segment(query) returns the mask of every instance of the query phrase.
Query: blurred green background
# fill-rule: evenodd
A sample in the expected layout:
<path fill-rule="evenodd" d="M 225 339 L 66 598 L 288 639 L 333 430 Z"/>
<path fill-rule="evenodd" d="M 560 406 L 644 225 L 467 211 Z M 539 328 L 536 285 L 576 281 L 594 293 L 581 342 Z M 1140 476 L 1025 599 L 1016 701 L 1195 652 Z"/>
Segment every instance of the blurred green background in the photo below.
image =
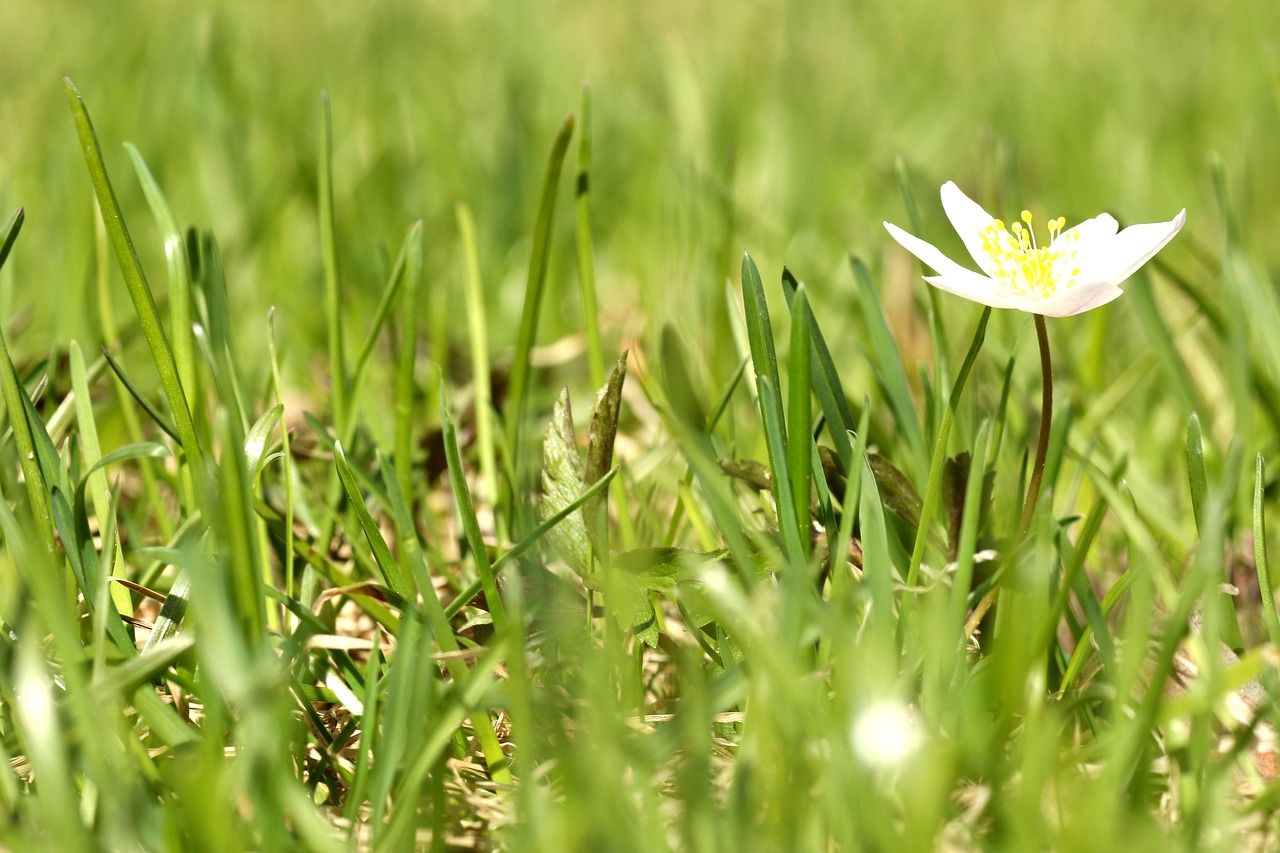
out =
<path fill-rule="evenodd" d="M 1216 253 L 1224 231 L 1208 168 L 1212 153 L 1220 154 L 1251 251 L 1268 267 L 1280 262 L 1280 207 L 1279 12 L 1274 0 L 1028 3 L 962 2 L 523 3 L 84 3 L 60 1 L 0 3 L 0 201 L 27 206 L 28 226 L 2 281 L 4 314 L 34 309 L 19 352 L 71 337 L 94 341 L 93 312 L 60 310 L 93 299 L 92 199 L 59 79 L 69 74 L 86 97 L 143 261 L 163 291 L 162 250 L 121 143 L 133 141 L 150 164 L 180 219 L 213 229 L 222 243 L 235 310 L 255 330 L 275 304 L 292 377 L 306 388 L 323 352 L 316 194 L 317 94 L 327 88 L 334 102 L 336 201 L 342 277 L 359 321 L 371 314 L 393 253 L 410 221 L 425 219 L 434 357 L 448 359 L 438 335 L 461 324 L 461 262 L 453 210 L 463 200 L 475 210 L 496 351 L 511 344 L 521 303 L 536 196 L 551 137 L 589 79 L 594 103 L 593 219 L 607 352 L 634 336 L 650 340 L 664 320 L 715 353 L 727 342 L 723 283 L 749 249 L 771 282 L 785 263 L 810 285 L 836 347 L 853 327 L 848 251 L 877 262 L 889 244 L 879 222 L 907 220 L 893 165 L 904 162 L 930 239 L 958 251 L 936 201 L 936 187 L 950 178 L 1006 218 L 1024 207 L 1076 221 L 1106 208 L 1124 223 L 1167 219 L 1186 206 L 1190 225 L 1166 254 L 1173 265 Z M 565 174 L 542 342 L 581 331 Z M 903 318 L 907 301 L 922 298 L 906 256 L 896 255 L 883 286 L 905 352 L 915 341 Z"/>

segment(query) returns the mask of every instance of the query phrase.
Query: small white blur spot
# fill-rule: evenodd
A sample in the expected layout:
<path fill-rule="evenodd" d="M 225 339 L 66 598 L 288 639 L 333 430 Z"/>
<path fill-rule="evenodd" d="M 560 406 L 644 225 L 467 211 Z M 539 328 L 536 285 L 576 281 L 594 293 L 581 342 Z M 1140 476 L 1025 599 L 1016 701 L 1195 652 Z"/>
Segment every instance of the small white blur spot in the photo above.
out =
<path fill-rule="evenodd" d="M 876 767 L 891 767 L 899 764 L 920 747 L 923 739 L 920 723 L 914 711 L 901 703 L 893 700 L 879 701 L 865 709 L 855 718 L 852 729 L 853 750 L 864 764 Z"/>

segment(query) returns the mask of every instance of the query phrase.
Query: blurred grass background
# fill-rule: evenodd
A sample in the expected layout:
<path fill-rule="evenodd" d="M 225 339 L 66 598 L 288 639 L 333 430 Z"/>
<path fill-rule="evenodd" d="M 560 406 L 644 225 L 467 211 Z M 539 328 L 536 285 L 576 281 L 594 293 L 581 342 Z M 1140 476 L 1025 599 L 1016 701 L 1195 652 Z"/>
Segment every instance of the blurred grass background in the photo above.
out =
<path fill-rule="evenodd" d="M 1175 253 L 1220 242 L 1221 227 L 1208 176 L 1209 152 L 1219 152 L 1229 169 L 1239 216 L 1253 236 L 1277 233 L 1280 182 L 1278 12 L 1269 0 L 1033 3 L 782 2 L 599 4 L 544 2 L 270 4 L 152 2 L 107 4 L 6 2 L 0 10 L 0 128 L 0 193 L 29 209 L 24 252 L 13 261 L 16 280 L 57 282 L 47 292 L 84 297 L 92 258 L 91 204 L 59 86 L 69 74 L 90 99 L 113 173 L 128 169 L 121 141 L 138 144 L 183 220 L 214 227 L 223 246 L 237 316 L 256 321 L 274 303 L 291 348 L 318 337 L 321 320 L 305 308 L 320 284 L 315 219 L 316 94 L 327 87 L 335 106 L 335 190 L 343 280 L 367 311 L 375 303 L 387 262 L 408 220 L 425 218 L 428 283 L 435 310 L 458 311 L 461 269 L 452 212 L 459 199 L 475 208 L 498 348 L 516 315 L 545 146 L 587 79 L 595 93 L 595 234 L 601 295 L 613 334 L 653 331 L 656 319 L 675 318 L 686 334 L 724 327 L 721 286 L 748 246 L 771 279 L 784 262 L 816 286 L 818 306 L 841 315 L 852 286 L 843 257 L 849 249 L 874 257 L 887 245 L 879 222 L 904 216 L 892 166 L 900 156 L 912 172 L 931 236 L 943 230 L 931 189 L 952 178 L 989 206 L 1079 219 L 1109 208 L 1122 222 L 1149 221 L 1189 208 L 1190 232 Z M 93 336 L 83 317 L 9 285 L 6 305 L 37 308 L 31 340 Z M 575 328 L 571 251 L 562 239 L 553 254 L 553 297 L 564 302 L 561 333 Z M 120 181 L 126 219 L 146 210 L 136 184 Z M 143 231 L 137 238 L 149 268 L 159 268 L 159 241 Z M 1254 248 L 1270 265 L 1280 260 L 1276 241 L 1256 240 Z"/>
<path fill-rule="evenodd" d="M 804 280 L 851 400 L 873 397 L 870 441 L 910 474 L 915 460 L 876 380 L 886 352 L 869 353 L 872 311 L 849 271 L 849 251 L 869 260 L 919 409 L 939 358 L 958 359 L 977 309 L 955 298 L 939 301 L 950 352 L 934 353 L 919 270 L 886 239 L 881 220 L 910 224 L 900 176 L 922 217 L 921 234 L 959 256 L 935 192 L 949 178 L 1005 219 L 1025 207 L 1074 222 L 1108 209 L 1124 224 L 1167 219 L 1186 206 L 1190 225 L 1124 300 L 1051 326 L 1063 444 L 1105 466 L 1129 455 L 1125 476 L 1138 520 L 1119 512 L 1128 496 L 1098 498 L 1074 456 L 1063 469 L 1057 505 L 1065 529 L 1090 500 L 1111 511 L 1088 570 L 1103 588 L 1131 562 L 1177 573 L 1198 548 L 1183 462 L 1189 412 L 1204 421 L 1215 509 L 1197 566 L 1228 568 L 1221 543 L 1245 547 L 1249 497 L 1221 462 L 1234 436 L 1247 457 L 1277 451 L 1274 385 L 1280 380 L 1276 294 L 1266 271 L 1280 266 L 1280 157 L 1280 14 L 1271 0 L 1104 3 L 663 3 L 640 4 L 512 3 L 133 4 L 3 3 L 0 16 L 0 203 L 27 207 L 22 238 L 0 274 L 0 306 L 15 361 L 31 364 L 75 338 L 90 353 L 99 342 L 93 202 L 59 77 L 70 75 L 89 104 L 124 213 L 156 290 L 164 292 L 162 244 L 121 142 L 137 144 L 180 220 L 212 229 L 222 246 L 246 399 L 259 400 L 268 380 L 266 313 L 276 305 L 286 387 L 311 411 L 324 411 L 328 385 L 317 188 L 319 91 L 333 102 L 336 229 L 349 335 L 368 327 L 405 227 L 423 218 L 426 351 L 458 389 L 470 379 L 456 203 L 475 211 L 492 351 L 500 364 L 516 339 L 543 168 L 552 139 L 589 79 L 593 96 L 592 226 L 607 359 L 627 346 L 665 382 L 658 338 L 668 323 L 681 333 L 707 410 L 740 364 L 724 285 L 737 297 L 742 250 L 759 260 L 772 302 L 783 263 Z M 902 653 L 903 672 L 847 630 L 860 616 L 839 596 L 807 603 L 794 586 L 717 599 L 719 627 L 744 641 L 749 667 L 733 666 L 731 641 L 714 667 L 688 644 L 662 671 L 686 716 L 641 738 L 621 717 L 608 675 L 646 661 L 586 653 L 587 673 L 538 672 L 554 688 L 538 694 L 517 676 L 481 698 L 386 691 L 398 714 L 539 706 L 546 716 L 515 738 L 519 749 L 555 758 L 547 786 L 522 785 L 524 816 L 545 816 L 513 837 L 551 850 L 611 840 L 657 850 L 680 790 L 686 847 L 713 836 L 726 848 L 779 841 L 796 825 L 815 846 L 830 838 L 935 841 L 934 828 L 966 808 L 962 787 L 995 778 L 993 819 L 1012 850 L 1042 829 L 1036 773 L 1053 775 L 1083 809 L 1064 820 L 1081 850 L 1098 838 L 1125 838 L 1125 821 L 1148 810 L 1161 783 L 1123 778 L 1125 761 L 1097 787 L 1075 763 L 1149 751 L 1154 715 L 1131 724 L 1100 695 L 1132 688 L 1141 653 L 1057 705 L 1025 686 L 1039 648 L 965 670 L 916 699 L 915 667 L 961 651 L 952 636 L 929 634 Z M 1039 379 L 1024 315 L 997 312 L 957 423 L 954 446 L 977 449 L 978 422 L 998 408 L 1003 367 L 1017 351 L 1004 448 L 995 456 L 998 513 L 1017 512 L 1019 454 L 1038 420 Z M 930 727 L 930 762 L 896 788 L 856 762 L 842 736 L 857 711 L 888 683 L 910 698 Z M 648 412 L 624 425 L 632 517 L 614 503 L 627 547 L 659 542 L 691 439 L 662 433 Z M 582 335 L 567 165 L 552 245 L 550 288 L 537 338 L 542 344 Z M 1204 779 L 1213 711 L 1205 700 L 1182 782 L 1186 810 L 1215 829 L 1226 773 Z M 283 702 L 271 721 L 227 735 L 276 758 L 257 785 L 294 775 L 281 744 L 302 740 Z M 252 799 L 253 764 L 230 777 L 215 725 L 203 764 L 157 762 L 191 778 L 190 804 L 211 780 Z M 736 456 L 764 458 L 764 438 L 741 387 L 715 437 Z M 713 529 L 672 523 L 679 544 L 709 548 L 770 516 L 739 491 L 734 523 Z M 560 383 L 587 386 L 585 363 L 558 360 L 537 372 L 529 421 L 544 424 Z M 376 578 L 358 523 L 344 517 L 330 574 Z M 376 359 L 365 420 L 379 452 L 386 450 L 392 357 Z M 1008 649 L 1041 632 L 1037 612 L 1009 607 Z M 425 544 L 438 579 L 467 561 L 444 536 Z M 382 683 L 427 676 L 432 663 L 396 655 Z M 142 386 L 154 383 L 148 353 L 136 343 L 122 357 Z M 810 679 L 806 632 L 817 632 L 832 670 Z M 426 794 L 408 784 L 408 805 L 444 802 L 443 772 L 433 772 Z M 329 470 L 321 453 L 301 480 L 314 507 Z M 381 499 L 367 442 L 355 464 L 375 508 Z M 1034 556 L 1039 568 L 1060 565 L 1047 520 Z M 418 481 L 427 526 L 453 515 Z M 1090 727 L 1082 752 L 1059 756 L 1070 723 Z M 150 509 L 135 501 L 121 521 L 150 536 Z M 424 630 L 365 600 L 385 629 Z M 196 636 L 206 663 L 220 651 L 212 629 Z M 132 317 L 123 286 L 112 280 L 117 317 Z M 721 710 L 751 706 L 751 723 L 715 717 Z M 1005 760 L 1003 739 L 1024 724 L 1028 733 Z M 225 813 L 193 806 L 211 834 Z M 495 658 L 525 637 L 498 631 Z M 324 674 L 340 654 L 298 660 Z M 902 523 L 889 519 L 894 549 L 910 539 Z M 716 491 L 700 478 L 689 513 Z M 1149 621 L 1124 625 L 1139 650 Z M 559 714 L 577 714 L 583 730 L 564 733 Z M 429 397 L 436 377 L 423 363 L 417 377 Z M 360 770 L 326 776 L 358 789 Z M 906 834 L 882 813 L 903 806 Z M 77 804 L 68 784 L 62 817 Z M 145 787 L 133 802 L 156 804 Z"/>

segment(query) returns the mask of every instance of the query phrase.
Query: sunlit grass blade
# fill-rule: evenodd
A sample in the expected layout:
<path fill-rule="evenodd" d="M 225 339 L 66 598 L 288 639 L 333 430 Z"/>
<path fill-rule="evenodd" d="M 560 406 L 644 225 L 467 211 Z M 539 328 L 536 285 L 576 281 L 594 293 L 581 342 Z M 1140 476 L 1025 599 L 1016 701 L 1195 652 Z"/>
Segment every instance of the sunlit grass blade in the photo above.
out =
<path fill-rule="evenodd" d="M 778 364 L 763 286 L 757 267 L 749 255 L 744 255 L 742 266 L 742 287 L 747 331 L 759 396 L 759 406 L 769 455 L 772 489 L 777 505 L 778 524 L 788 558 L 798 566 L 806 553 L 795 504 L 794 488 L 788 460 L 788 438 L 784 418 Z M 809 468 L 808 449 L 806 445 L 802 463 L 807 477 Z M 808 442 L 807 432 L 802 438 Z"/>
<path fill-rule="evenodd" d="M 848 408 L 848 402 L 831 353 L 815 316 L 809 311 L 812 373 L 812 386 L 818 397 L 832 443 L 847 472 L 851 471 L 853 464 L 850 434 L 855 428 L 855 422 Z M 782 277 L 783 292 L 789 307 L 793 304 L 795 294 L 800 285 L 789 270 L 784 269 Z"/>
<path fill-rule="evenodd" d="M 39 538 L 47 552 L 52 553 L 56 547 L 54 536 L 54 521 L 48 495 L 35 454 L 35 440 L 26 416 L 28 401 L 9 354 L 8 345 L 2 330 L 0 330 L 0 385 L 25 481 L 28 500 Z M 19 207 L 0 229 L 0 269 L 8 257 L 24 220 L 24 211 Z"/>
<path fill-rule="evenodd" d="M 364 384 L 366 372 L 385 329 L 387 322 L 401 297 L 401 291 L 406 281 L 406 267 L 411 245 L 418 244 L 420 249 L 422 224 L 420 219 L 408 229 L 392 268 L 365 338 L 351 371 L 349 405 L 337 427 L 337 432 L 342 441 L 349 442 L 353 439 L 356 426 L 361 394 Z"/>
<path fill-rule="evenodd" d="M 423 243 L 422 227 L 420 220 L 412 227 L 408 236 L 405 258 L 400 350 L 396 378 L 395 403 L 395 464 L 399 487 L 406 500 L 413 503 L 413 440 L 415 421 L 414 412 L 417 387 L 415 380 L 415 369 L 417 364 L 419 317 Z"/>
<path fill-rule="evenodd" d="M 174 420 L 174 426 L 199 492 L 205 479 L 204 457 L 180 377 L 177 363 L 160 319 L 155 300 L 135 250 L 106 171 L 100 148 L 86 107 L 78 91 L 69 78 L 63 77 L 65 89 L 108 239 L 121 270 Z"/>
<path fill-rule="evenodd" d="M 324 294 L 329 362 L 330 392 L 334 424 L 340 423 L 347 409 L 347 381 L 344 340 L 344 307 L 340 282 L 339 264 L 336 244 L 332 154 L 333 149 L 331 108 L 328 92 L 322 91 L 319 98 L 318 205 L 321 259 L 324 277 Z"/>
<path fill-rule="evenodd" d="M 129 155 L 153 216 L 163 236 L 169 283 L 168 294 L 173 353 L 182 387 L 188 396 L 188 402 L 195 410 L 198 391 L 194 346 L 192 335 L 192 297 L 191 265 L 184 236 L 168 202 L 141 154 L 135 146 L 126 142 L 125 147 Z"/>
<path fill-rule="evenodd" d="M 924 439 L 911 396 L 907 378 L 900 354 L 885 319 L 876 286 L 866 265 L 858 257 L 851 257 L 851 263 L 863 309 L 863 315 L 879 374 L 897 425 L 908 445 L 913 469 L 919 474 L 924 472 L 925 460 Z"/>
<path fill-rule="evenodd" d="M 801 540 L 802 553 L 807 554 L 810 537 L 811 520 L 810 498 L 814 473 L 812 463 L 816 451 L 811 437 L 812 425 L 810 358 L 810 325 L 811 315 L 807 294 L 802 287 L 797 293 L 792 303 L 791 340 L 788 379 L 788 438 L 787 451 L 793 507 L 796 515 L 796 524 Z"/>
<path fill-rule="evenodd" d="M 1197 413 L 1193 411 L 1188 420 L 1187 428 L 1186 451 L 1190 495 L 1194 519 L 1198 528 L 1203 524 L 1202 517 L 1203 509 L 1207 496 L 1207 480 L 1200 422 Z"/>
<path fill-rule="evenodd" d="M 376 520 L 369 511 L 340 442 L 334 445 L 334 460 L 340 480 L 367 541 L 372 550 L 381 577 L 388 587 L 404 598 L 410 598 L 414 592 L 383 537 Z"/>
<path fill-rule="evenodd" d="M 939 428 L 929 472 L 926 490 L 906 581 L 908 589 L 916 585 L 932 523 L 940 501 L 942 485 L 942 471 L 946 456 L 946 449 L 956 409 L 970 372 L 983 343 L 991 309 L 984 308 L 978 320 L 968 352 L 957 376 Z"/>
<path fill-rule="evenodd" d="M 458 204 L 456 213 L 466 270 L 466 294 L 468 339 L 471 355 L 476 427 L 476 444 L 481 475 L 489 500 L 496 500 L 499 496 L 493 419 L 487 320 L 483 279 L 481 274 L 474 219 L 469 208 L 463 204 Z"/>
<path fill-rule="evenodd" d="M 486 597 L 495 628 L 500 634 L 506 628 L 506 615 L 486 546 L 483 540 L 464 474 L 453 421 L 444 402 L 445 396 L 443 386 L 441 392 L 441 410 L 442 438 L 446 454 L 449 476 L 457 511 L 460 516 L 480 581 Z"/>
<path fill-rule="evenodd" d="M 564 157 L 574 128 L 574 118 L 569 114 L 562 124 L 553 142 L 546 170 L 533 236 L 533 241 L 523 306 L 509 378 L 509 395 L 504 415 L 506 444 L 510 452 L 519 455 L 524 415 L 528 401 L 531 364 L 530 358 L 535 340 L 546 283 L 553 220 Z M 516 484 L 508 485 L 508 494 L 514 501 Z"/>
<path fill-rule="evenodd" d="M 110 499 L 105 471 L 98 469 L 102 454 L 95 422 L 82 351 L 76 342 L 72 341 L 69 346 L 70 374 L 77 407 L 77 424 L 85 464 L 90 470 L 88 484 L 96 517 L 100 520 L 107 518 Z M 132 604 L 127 590 L 114 584 L 111 587 L 111 597 L 120 613 L 132 616 Z M 109 568 L 109 574 L 115 577 L 124 577 L 126 567 L 117 537 L 114 549 L 115 558 Z"/>
<path fill-rule="evenodd" d="M 1280 645 L 1280 617 L 1277 613 L 1269 564 L 1268 548 L 1266 536 L 1265 501 L 1265 462 L 1260 452 L 1256 459 L 1254 488 L 1253 493 L 1253 537 L 1255 561 L 1260 593 L 1262 615 L 1270 640 L 1273 644 Z"/>
<path fill-rule="evenodd" d="M 588 361 L 592 386 L 597 388 L 604 384 L 604 361 L 601 343 L 594 269 L 590 198 L 590 173 L 592 142 L 590 86 L 584 82 L 582 89 L 577 156 L 577 175 L 575 196 L 577 267 L 582 298 Z"/>
<path fill-rule="evenodd" d="M 1139 280 L 1125 290 L 1135 308 L 1139 319 L 1155 352 L 1162 374 L 1186 411 L 1193 412 L 1206 411 L 1180 354 L 1169 325 L 1161 315 L 1156 303 L 1149 280 Z"/>

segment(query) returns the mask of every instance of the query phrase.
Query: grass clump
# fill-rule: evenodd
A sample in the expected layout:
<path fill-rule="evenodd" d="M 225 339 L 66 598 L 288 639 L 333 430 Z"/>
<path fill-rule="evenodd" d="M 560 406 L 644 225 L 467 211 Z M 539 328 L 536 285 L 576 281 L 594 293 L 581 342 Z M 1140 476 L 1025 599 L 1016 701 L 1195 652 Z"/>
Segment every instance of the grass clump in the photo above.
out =
<path fill-rule="evenodd" d="M 1044 324 L 933 293 L 876 229 L 905 208 L 914 233 L 937 234 L 941 220 L 915 197 L 954 169 L 1001 208 L 1056 191 L 1065 206 L 1094 206 L 1111 179 L 1080 181 L 1044 152 L 1075 154 L 1087 94 L 995 104 L 973 150 L 947 154 L 941 127 L 963 124 L 931 95 L 946 60 L 972 60 L 958 104 L 977 111 L 992 72 L 971 45 L 971 23 L 914 70 L 871 62 L 931 33 L 926 10 L 739 10 L 727 39 L 757 46 L 777 80 L 712 40 L 690 52 L 682 40 L 715 27 L 691 7 L 684 27 L 588 11 L 581 41 L 525 8 L 349 13 L 297 25 L 323 45 L 340 28 L 407 70 L 410 37 L 437 30 L 501 46 L 504 62 L 489 70 L 450 38 L 423 61 L 459 88 L 420 108 L 457 135 L 407 119 L 402 138 L 384 124 L 401 100 L 334 54 L 329 95 L 294 91 L 312 59 L 268 93 L 257 79 L 182 71 L 183 49 L 223 64 L 277 13 L 241 17 L 214 5 L 198 31 L 178 28 L 165 44 L 176 88 L 195 95 L 197 118 L 143 123 L 127 96 L 108 96 L 119 60 L 63 83 L 71 115 L 48 132 L 66 145 L 56 170 L 24 140 L 5 158 L 33 158 L 50 194 L 94 200 L 95 219 L 67 214 L 64 253 L 52 250 L 48 207 L 32 201 L 0 226 L 0 379 L 6 421 L 0 475 L 0 843 L 15 849 L 1150 849 L 1275 847 L 1277 618 L 1266 536 L 1278 410 L 1272 248 L 1251 239 L 1277 212 L 1234 189 L 1233 173 L 1274 187 L 1275 163 L 1234 147 L 1188 176 L 1184 153 L 1207 151 L 1206 130 L 1179 117 L 1205 101 L 1262 110 L 1235 77 L 1182 83 L 1174 109 L 1154 119 L 1136 84 L 1116 87 L 1134 125 L 1098 127 L 1111 140 L 1148 120 L 1177 144 L 1132 143 L 1169 184 L 1122 186 L 1123 219 L 1188 199 L 1188 231 L 1109 308 Z M 848 165 L 833 166 L 795 120 L 849 136 L 837 94 L 881 121 L 897 151 L 861 132 Z M 848 37 L 865 43 L 849 74 L 888 74 L 917 107 L 813 80 Z M 1096 36 L 1093 56 L 1112 59 L 1141 9 L 1107 27 L 1028 8 L 1020 25 Z M 666 143 L 639 119 L 659 91 L 677 131 Z M 540 54 L 556 43 L 595 77 L 589 90 Z M 1179 9 L 1157 26 L 1192 33 L 1209 12 Z M 1027 57 L 1027 86 L 1056 78 L 1056 59 Z M 272 117 L 237 146 L 233 114 Z M 634 34 L 663 34 L 660 60 L 643 56 Z M 422 175 L 430 201 L 410 205 L 409 175 Z M 493 86 L 504 111 L 473 115 Z M 419 145 L 440 161 L 415 172 Z"/>

